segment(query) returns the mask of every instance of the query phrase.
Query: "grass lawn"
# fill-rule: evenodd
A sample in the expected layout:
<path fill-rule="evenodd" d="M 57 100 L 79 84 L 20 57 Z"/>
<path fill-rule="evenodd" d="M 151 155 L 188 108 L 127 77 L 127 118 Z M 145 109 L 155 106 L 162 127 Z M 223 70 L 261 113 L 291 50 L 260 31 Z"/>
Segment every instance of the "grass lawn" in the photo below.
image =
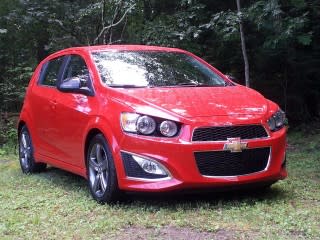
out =
<path fill-rule="evenodd" d="M 50 168 L 44 173 L 27 176 L 21 173 L 16 155 L 0 155 L 0 239 L 320 239 L 320 133 L 305 136 L 302 132 L 293 132 L 289 137 L 288 163 L 289 177 L 285 180 L 277 183 L 268 191 L 264 193 L 252 192 L 241 192 L 200 194 L 184 196 L 160 196 L 129 195 L 128 201 L 113 205 L 99 205 L 91 199 L 84 179 L 60 170 Z"/>

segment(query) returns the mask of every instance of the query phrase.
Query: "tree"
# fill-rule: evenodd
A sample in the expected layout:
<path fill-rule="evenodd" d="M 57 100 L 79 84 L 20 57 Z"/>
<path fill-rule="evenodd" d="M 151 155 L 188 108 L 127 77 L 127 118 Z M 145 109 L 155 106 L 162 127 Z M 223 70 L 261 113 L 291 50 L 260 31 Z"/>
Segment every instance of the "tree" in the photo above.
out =
<path fill-rule="evenodd" d="M 132 10 L 135 6 L 135 4 L 134 3 L 129 6 L 122 15 L 116 22 L 116 20 L 120 12 L 120 8 L 121 10 L 123 7 L 123 2 L 121 1 L 118 2 L 114 11 L 114 13 L 110 24 L 106 26 L 105 25 L 105 12 L 106 6 L 105 8 L 106 2 L 107 1 L 103 0 L 102 3 L 103 5 L 101 14 L 102 18 L 101 17 L 102 28 L 93 42 L 95 44 L 97 44 L 102 37 L 102 43 L 105 44 L 107 43 L 106 38 L 107 33 L 109 32 L 109 39 L 108 43 L 110 44 L 113 43 L 112 34 L 112 29 L 122 23 L 123 21 L 127 16 L 127 15 L 131 9 Z"/>
<path fill-rule="evenodd" d="M 19 111 L 25 90 L 33 70 L 37 63 L 49 54 L 57 50 L 73 46 L 122 43 L 158 45 L 183 48 L 201 56 L 224 73 L 230 74 L 241 80 L 244 75 L 246 82 L 240 82 L 260 91 L 266 97 L 279 103 L 286 111 L 291 122 L 295 121 L 300 122 L 320 117 L 320 48 L 320 0 L 272 0 L 242 1 L 240 5 L 235 4 L 235 0 L 160 0 L 77 0 L 1 0 L 0 5 L 0 83 L 0 111 Z M 250 59 L 250 77 L 247 63 Z"/>
<path fill-rule="evenodd" d="M 238 17 L 239 17 L 239 28 L 240 32 L 241 44 L 242 52 L 244 61 L 245 69 L 245 82 L 247 87 L 251 86 L 250 85 L 249 74 L 249 65 L 247 53 L 245 39 L 243 27 L 242 16 L 240 2 L 240 0 L 236 0 Z"/>

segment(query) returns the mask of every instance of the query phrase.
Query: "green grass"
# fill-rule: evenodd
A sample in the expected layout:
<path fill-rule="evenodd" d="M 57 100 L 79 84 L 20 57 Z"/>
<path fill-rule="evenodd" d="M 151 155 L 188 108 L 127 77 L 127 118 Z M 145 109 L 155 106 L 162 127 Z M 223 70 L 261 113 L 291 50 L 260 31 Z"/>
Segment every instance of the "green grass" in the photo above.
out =
<path fill-rule="evenodd" d="M 112 205 L 99 205 L 91 199 L 87 189 L 85 180 L 77 176 L 50 167 L 46 172 L 27 176 L 21 173 L 16 155 L 0 155 L 0 239 L 140 239 L 183 239 L 181 232 L 194 233 L 206 233 L 205 238 L 218 238 L 222 236 L 231 239 L 320 239 L 320 133 L 306 136 L 300 132 L 293 132 L 289 138 L 288 165 L 289 175 L 287 179 L 276 184 L 268 191 L 264 193 L 251 192 L 241 193 L 237 192 L 214 194 L 200 194 L 184 196 L 153 196 L 137 195 L 129 196 L 130 201 Z M 171 229 L 174 233 L 165 236 L 161 229 Z M 138 236 L 139 232 L 145 234 Z"/>

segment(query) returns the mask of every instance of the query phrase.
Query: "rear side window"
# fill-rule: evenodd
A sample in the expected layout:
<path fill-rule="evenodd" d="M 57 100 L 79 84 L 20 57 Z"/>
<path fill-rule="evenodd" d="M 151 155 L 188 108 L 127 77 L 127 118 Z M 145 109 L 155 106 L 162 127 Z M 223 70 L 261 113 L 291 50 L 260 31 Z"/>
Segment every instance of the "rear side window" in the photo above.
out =
<path fill-rule="evenodd" d="M 63 57 L 59 57 L 51 60 L 44 64 L 41 72 L 40 83 L 41 85 L 50 86 L 56 86 L 59 76 L 60 68 L 63 61 Z"/>

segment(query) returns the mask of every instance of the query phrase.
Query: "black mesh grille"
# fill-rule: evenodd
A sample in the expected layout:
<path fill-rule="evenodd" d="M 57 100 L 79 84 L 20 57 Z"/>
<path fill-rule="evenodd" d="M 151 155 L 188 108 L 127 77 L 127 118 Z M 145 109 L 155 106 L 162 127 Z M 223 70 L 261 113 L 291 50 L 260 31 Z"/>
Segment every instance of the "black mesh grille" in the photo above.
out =
<path fill-rule="evenodd" d="M 251 139 L 267 137 L 269 136 L 263 126 L 259 125 L 246 125 L 244 126 L 233 126 L 215 127 L 211 127 L 199 128 L 195 129 L 194 133 L 193 134 L 192 141 L 224 141 L 228 139 L 226 138 L 235 138 L 239 137 L 242 139 Z"/>
<path fill-rule="evenodd" d="M 228 151 L 219 151 L 197 152 L 194 153 L 196 162 L 199 170 L 202 175 L 211 176 L 233 176 L 249 174 L 261 171 L 265 169 L 268 163 L 269 156 L 270 152 L 270 148 L 258 148 L 256 149 L 248 149 L 241 151 L 243 152 L 232 153 Z"/>
<path fill-rule="evenodd" d="M 145 172 L 140 166 L 133 158 L 131 154 L 126 153 L 122 152 L 121 154 L 126 174 L 129 177 L 139 178 L 154 179 L 163 178 L 168 176 L 166 175 L 158 175 Z"/>

